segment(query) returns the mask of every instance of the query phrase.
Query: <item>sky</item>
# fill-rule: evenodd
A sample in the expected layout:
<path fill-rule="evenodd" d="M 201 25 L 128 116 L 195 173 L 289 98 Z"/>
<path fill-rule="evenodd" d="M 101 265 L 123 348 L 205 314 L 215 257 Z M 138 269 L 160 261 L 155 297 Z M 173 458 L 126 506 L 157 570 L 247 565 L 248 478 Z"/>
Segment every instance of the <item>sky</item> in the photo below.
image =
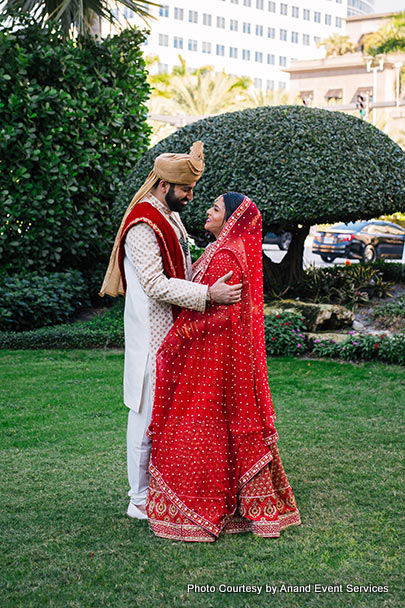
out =
<path fill-rule="evenodd" d="M 405 10 L 405 0 L 375 0 L 375 13 L 380 13 Z"/>

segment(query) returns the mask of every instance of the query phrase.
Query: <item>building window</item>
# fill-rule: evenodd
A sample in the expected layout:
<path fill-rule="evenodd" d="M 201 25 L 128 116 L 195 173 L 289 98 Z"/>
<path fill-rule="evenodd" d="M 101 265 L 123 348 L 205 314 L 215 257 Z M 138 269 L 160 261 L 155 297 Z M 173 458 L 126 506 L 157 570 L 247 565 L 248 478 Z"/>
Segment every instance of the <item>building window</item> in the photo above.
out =
<path fill-rule="evenodd" d="M 291 42 L 294 43 L 298 43 L 298 32 L 291 32 Z"/>
<path fill-rule="evenodd" d="M 310 44 L 310 36 L 307 34 L 303 34 L 303 44 L 309 46 Z"/>
<path fill-rule="evenodd" d="M 310 20 L 310 10 L 306 9 L 303 9 L 303 19 L 306 20 Z"/>
<path fill-rule="evenodd" d="M 250 59 L 250 50 L 244 49 L 242 51 L 242 59 L 245 60 L 249 61 Z"/>
<path fill-rule="evenodd" d="M 314 22 L 319 23 L 321 22 L 321 13 L 317 11 L 315 11 L 314 14 Z"/>
<path fill-rule="evenodd" d="M 220 56 L 224 56 L 224 45 L 221 45 L 217 44 L 216 47 L 216 55 Z"/>
<path fill-rule="evenodd" d="M 267 80 L 266 85 L 266 90 L 269 91 L 274 90 L 274 80 Z"/>
<path fill-rule="evenodd" d="M 203 40 L 202 45 L 202 53 L 209 54 L 211 54 L 211 42 L 204 42 Z"/>
<path fill-rule="evenodd" d="M 251 32 L 251 24 L 246 22 L 244 22 L 243 25 L 243 33 L 250 34 Z"/>
<path fill-rule="evenodd" d="M 262 89 L 262 79 L 258 78 L 255 78 L 254 81 L 254 86 L 259 89 Z"/>
<path fill-rule="evenodd" d="M 263 26 L 261 25 L 256 25 L 256 35 L 261 36 L 263 36 Z"/>
<path fill-rule="evenodd" d="M 233 19 L 230 19 L 230 30 L 233 31 L 238 31 L 238 21 Z"/>
<path fill-rule="evenodd" d="M 168 46 L 168 35 L 164 34 L 159 34 L 158 43 L 161 46 Z"/>
<path fill-rule="evenodd" d="M 251 0 L 243 0 L 243 5 L 247 7 L 251 7 Z"/>
<path fill-rule="evenodd" d="M 320 41 L 320 37 L 316 36 L 314 36 L 314 42 L 318 47 L 318 45 Z"/>
<path fill-rule="evenodd" d="M 264 6 L 264 0 L 256 0 L 256 8 L 260 10 L 263 10 Z"/>
<path fill-rule="evenodd" d="M 287 15 L 287 9 L 288 7 L 286 3 L 280 3 L 280 14 L 283 15 Z"/>
<path fill-rule="evenodd" d="M 280 29 L 280 40 L 286 41 L 287 39 L 287 30 L 283 29 Z"/>
<path fill-rule="evenodd" d="M 174 36 L 173 43 L 174 48 L 181 49 L 183 49 L 183 38 L 181 37 Z"/>
<path fill-rule="evenodd" d="M 275 28 L 271 27 L 268 27 L 268 38 L 273 38 L 274 40 L 275 36 Z"/>
<path fill-rule="evenodd" d="M 342 26 L 342 19 L 340 17 L 336 17 L 335 20 L 336 27 L 337 27 L 341 28 Z"/>
<path fill-rule="evenodd" d="M 271 65 L 275 65 L 275 55 L 273 54 L 267 54 L 267 64 Z"/>
<path fill-rule="evenodd" d="M 299 18 L 299 7 L 293 6 L 292 7 L 292 17 L 297 18 Z"/>
<path fill-rule="evenodd" d="M 239 0 L 230 0 L 231 2 L 231 3 L 235 4 L 239 4 Z"/>
<path fill-rule="evenodd" d="M 325 25 L 331 25 L 331 15 L 327 14 L 325 14 Z"/>
<path fill-rule="evenodd" d="M 286 88 L 286 84 L 285 82 L 281 82 L 280 80 L 279 85 L 279 89 L 281 90 L 285 90 Z"/>
<path fill-rule="evenodd" d="M 168 64 L 159 63 L 158 66 L 158 73 L 161 74 L 167 74 L 168 72 Z"/>
<path fill-rule="evenodd" d="M 169 6 L 167 5 L 161 5 L 159 8 L 159 16 L 164 17 L 168 17 L 169 15 Z"/>
<path fill-rule="evenodd" d="M 203 25 L 211 26 L 212 24 L 212 15 L 210 14 L 203 13 Z"/>
<path fill-rule="evenodd" d="M 184 18 L 184 12 L 183 8 L 174 7 L 174 18 L 179 20 L 183 20 Z"/>
<path fill-rule="evenodd" d="M 220 28 L 224 29 L 225 27 L 225 19 L 226 18 L 217 16 L 217 27 Z"/>
<path fill-rule="evenodd" d="M 287 58 L 284 56 L 280 56 L 279 59 L 279 66 L 284 67 L 286 67 L 287 63 Z"/>
<path fill-rule="evenodd" d="M 191 23 L 198 23 L 198 15 L 197 11 L 189 10 L 189 12 L 188 21 Z"/>
<path fill-rule="evenodd" d="M 268 4 L 268 11 L 271 12 L 275 13 L 276 11 L 276 3 L 273 1 L 269 1 Z"/>
<path fill-rule="evenodd" d="M 261 52 L 257 52 L 256 50 L 255 55 L 255 61 L 258 62 L 262 63 L 263 61 L 263 53 Z"/>
<path fill-rule="evenodd" d="M 189 39 L 188 42 L 188 50 L 191 51 L 197 51 L 197 41 L 195 40 Z"/>
<path fill-rule="evenodd" d="M 235 47 L 229 47 L 229 56 L 236 59 L 238 55 L 238 49 Z"/>

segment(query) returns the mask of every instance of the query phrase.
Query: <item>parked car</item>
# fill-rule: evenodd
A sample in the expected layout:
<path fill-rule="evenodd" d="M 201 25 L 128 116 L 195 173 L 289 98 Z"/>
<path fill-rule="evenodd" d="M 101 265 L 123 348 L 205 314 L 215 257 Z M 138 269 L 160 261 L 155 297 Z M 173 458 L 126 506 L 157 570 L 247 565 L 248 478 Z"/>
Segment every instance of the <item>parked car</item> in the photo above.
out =
<path fill-rule="evenodd" d="M 287 250 L 291 242 L 292 238 L 292 233 L 285 231 L 277 234 L 270 232 L 266 233 L 263 239 L 263 244 L 277 244 L 280 250 Z"/>
<path fill-rule="evenodd" d="M 359 259 L 365 262 L 371 262 L 381 258 L 401 259 L 405 240 L 405 229 L 395 223 L 378 220 L 371 220 L 344 224 L 339 223 L 326 230 L 316 232 L 313 239 L 312 252 L 321 256 L 322 260 L 326 262 L 332 262 L 337 258 Z"/>

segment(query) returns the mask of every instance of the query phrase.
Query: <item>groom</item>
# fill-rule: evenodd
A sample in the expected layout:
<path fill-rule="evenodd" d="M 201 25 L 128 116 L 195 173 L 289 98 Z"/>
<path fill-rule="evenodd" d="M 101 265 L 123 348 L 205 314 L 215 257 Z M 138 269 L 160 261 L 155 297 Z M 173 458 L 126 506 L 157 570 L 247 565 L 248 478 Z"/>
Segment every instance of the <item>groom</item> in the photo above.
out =
<path fill-rule="evenodd" d="M 127 458 L 130 502 L 127 513 L 131 518 L 146 519 L 145 505 L 149 481 L 148 469 L 151 445 L 146 433 L 151 418 L 155 381 L 155 360 L 157 351 L 181 309 L 186 308 L 204 312 L 207 303 L 232 304 L 240 300 L 241 284 L 231 286 L 226 284 L 232 273 L 228 273 L 211 286 L 191 283 L 192 270 L 186 230 L 180 218 L 179 214 L 193 198 L 193 190 L 204 169 L 203 142 L 194 142 L 189 154 L 162 154 L 155 159 L 153 169 L 127 209 L 116 237 L 107 272 L 100 293 L 115 296 L 120 293 L 126 295 L 124 317 L 125 346 L 124 385 L 124 402 L 129 409 L 127 433 Z"/>

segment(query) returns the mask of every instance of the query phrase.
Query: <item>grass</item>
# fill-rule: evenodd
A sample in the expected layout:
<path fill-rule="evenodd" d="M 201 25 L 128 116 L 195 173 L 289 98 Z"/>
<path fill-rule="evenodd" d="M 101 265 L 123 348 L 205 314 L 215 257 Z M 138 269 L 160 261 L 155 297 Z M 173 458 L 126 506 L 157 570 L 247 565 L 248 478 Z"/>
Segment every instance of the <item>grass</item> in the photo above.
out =
<path fill-rule="evenodd" d="M 270 382 L 278 418 L 280 454 L 301 512 L 302 526 L 286 529 L 279 539 L 262 539 L 246 535 L 226 535 L 213 544 L 186 544 L 155 538 L 145 522 L 127 519 L 126 447 L 125 442 L 127 411 L 121 402 L 123 354 L 117 351 L 1 351 L 0 356 L 0 382 L 2 445 L 1 516 L 2 551 L 0 561 L 2 607 L 152 608 L 241 607 L 363 606 L 368 608 L 401 605 L 400 574 L 400 406 L 404 401 L 405 382 L 402 368 L 376 363 L 356 365 L 339 362 L 283 358 L 269 360 Z M 268 593 L 187 593 L 187 585 L 276 585 L 279 589 L 283 582 L 290 585 L 343 584 L 343 593 L 336 592 Z M 346 584 L 363 585 L 388 585 L 388 593 L 346 593 Z"/>

